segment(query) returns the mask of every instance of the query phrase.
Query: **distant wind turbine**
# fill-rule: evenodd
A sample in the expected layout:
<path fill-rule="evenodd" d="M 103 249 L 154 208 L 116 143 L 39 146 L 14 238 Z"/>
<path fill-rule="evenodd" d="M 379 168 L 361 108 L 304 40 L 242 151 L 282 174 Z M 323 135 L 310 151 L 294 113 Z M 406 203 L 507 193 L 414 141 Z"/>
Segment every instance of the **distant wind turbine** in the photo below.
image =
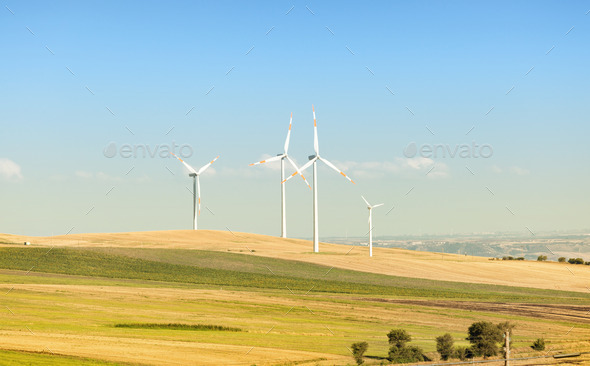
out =
<path fill-rule="evenodd" d="M 369 211 L 369 216 L 368 220 L 369 226 L 369 256 L 372 257 L 372 232 L 373 228 L 372 223 L 372 209 L 383 205 L 383 203 L 371 206 L 368 201 L 362 196 L 361 197 L 367 205 L 367 207 Z"/>
<path fill-rule="evenodd" d="M 285 142 L 284 147 L 284 153 L 280 154 L 277 154 L 277 156 L 254 163 L 248 165 L 252 166 L 267 163 L 279 160 L 281 161 L 281 182 L 285 181 L 285 172 L 284 161 L 285 159 L 289 161 L 291 165 L 296 169 L 296 173 L 294 174 L 301 173 L 298 167 L 288 155 L 288 149 L 290 141 L 290 136 L 292 125 L 292 112 L 291 114 L 289 128 Z M 287 236 L 286 207 L 286 189 L 284 184 L 281 184 L 281 237 L 286 238 Z M 303 175 L 301 174 L 303 179 L 311 190 L 311 187 Z"/>
<path fill-rule="evenodd" d="M 320 157 L 319 152 L 319 147 L 317 129 L 317 124 L 314 106 L 312 105 L 313 116 L 314 120 L 314 147 L 315 155 L 309 156 L 309 161 L 296 172 L 286 179 L 283 182 L 302 172 L 313 164 L 313 237 L 313 249 L 315 253 L 319 252 L 319 240 L 318 207 L 317 178 L 317 161 L 319 160 L 343 176 L 355 185 L 353 180 L 340 170 L 333 164 L 324 158 Z"/>
<path fill-rule="evenodd" d="M 212 164 L 219 158 L 219 155 L 207 164 L 202 167 L 197 171 L 191 166 L 179 157 L 172 153 L 170 154 L 175 157 L 181 162 L 183 163 L 185 167 L 190 171 L 189 176 L 193 178 L 193 230 L 197 230 L 197 216 L 200 215 L 201 207 L 201 202 L 200 185 L 199 176 Z"/>

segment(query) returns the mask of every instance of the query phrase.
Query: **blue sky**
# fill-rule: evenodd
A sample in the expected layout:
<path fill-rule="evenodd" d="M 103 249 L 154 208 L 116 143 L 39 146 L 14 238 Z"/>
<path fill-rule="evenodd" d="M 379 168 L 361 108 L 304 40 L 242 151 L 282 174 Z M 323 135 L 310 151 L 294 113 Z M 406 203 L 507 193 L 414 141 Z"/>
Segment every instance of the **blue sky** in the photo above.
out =
<path fill-rule="evenodd" d="M 279 234 L 280 192 L 278 165 L 247 167 L 250 163 L 281 152 L 291 111 L 294 115 L 290 154 L 302 165 L 313 152 L 312 104 L 316 106 L 321 153 L 357 181 L 355 186 L 325 167 L 319 167 L 320 236 L 365 236 L 367 212 L 359 195 L 386 206 L 374 212 L 375 235 L 391 235 L 507 231 L 588 230 L 590 199 L 586 189 L 590 182 L 589 112 L 590 2 L 405 2 L 261 2 L 254 4 L 238 2 L 60 2 L 54 3 L 5 1 L 0 11 L 1 53 L 0 166 L 0 232 L 36 235 L 94 232 L 182 229 L 191 227 L 190 179 L 176 160 L 158 157 L 106 158 L 103 151 L 109 144 L 147 146 L 153 151 L 172 144 L 189 145 L 193 154 L 185 160 L 198 167 L 220 154 L 220 159 L 203 175 L 201 228 Z M 311 237 L 311 191 L 298 179 L 287 182 L 289 236 Z M 493 152 L 488 158 L 469 156 L 404 155 L 404 149 L 411 144 L 424 149 L 437 145 L 452 150 L 473 144 L 490 146 Z"/>

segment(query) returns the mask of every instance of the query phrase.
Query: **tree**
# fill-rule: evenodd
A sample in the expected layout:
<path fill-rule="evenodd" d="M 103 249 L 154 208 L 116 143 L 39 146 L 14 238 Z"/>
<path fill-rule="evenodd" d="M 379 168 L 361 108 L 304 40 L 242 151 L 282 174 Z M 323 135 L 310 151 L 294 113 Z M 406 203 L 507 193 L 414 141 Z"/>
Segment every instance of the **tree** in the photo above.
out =
<path fill-rule="evenodd" d="M 584 264 L 584 260 L 581 258 L 571 258 L 567 261 L 571 264 Z"/>
<path fill-rule="evenodd" d="M 566 261 L 566 258 L 564 257 L 559 257 L 558 260 L 558 262 L 562 263 Z"/>
<path fill-rule="evenodd" d="M 437 351 L 440 355 L 442 360 L 447 360 L 453 356 L 454 352 L 454 340 L 451 334 L 447 333 L 441 336 L 436 337 Z"/>
<path fill-rule="evenodd" d="M 387 335 L 389 340 L 389 344 L 396 346 L 397 348 L 401 348 L 405 347 L 406 343 L 411 341 L 411 336 L 403 329 L 392 329 Z"/>
<path fill-rule="evenodd" d="M 472 345 L 473 353 L 477 356 L 482 356 L 485 358 L 497 355 L 498 353 L 498 343 L 503 340 L 503 335 L 500 327 L 490 322 L 480 321 L 472 324 L 468 329 L 468 337 L 466 338 Z"/>
<path fill-rule="evenodd" d="M 363 356 L 366 351 L 367 351 L 368 347 L 368 343 L 366 342 L 356 342 L 358 343 L 353 343 L 351 346 L 351 351 L 352 349 L 353 356 L 357 364 L 360 365 L 364 362 L 363 360 Z"/>
<path fill-rule="evenodd" d="M 460 359 L 461 361 L 465 361 L 468 357 L 469 358 L 473 357 L 472 349 L 464 346 L 457 346 L 455 349 L 454 357 Z"/>
<path fill-rule="evenodd" d="M 516 326 L 516 325 L 508 321 L 505 322 L 499 323 L 498 322 L 497 326 L 500 330 L 502 334 L 503 334 L 508 331 L 508 332 L 512 333 L 512 331 Z"/>
<path fill-rule="evenodd" d="M 389 351 L 388 361 L 395 363 L 402 363 L 419 362 L 426 361 L 421 348 L 416 346 L 409 346 L 397 347 L 396 345 L 392 345 Z"/>
<path fill-rule="evenodd" d="M 540 351 L 545 350 L 545 342 L 543 338 L 539 338 L 535 341 L 534 341 L 532 346 L 530 347 L 534 350 Z"/>
<path fill-rule="evenodd" d="M 537 261 L 545 261 L 547 260 L 547 256 L 545 255 L 539 255 L 537 259 Z"/>

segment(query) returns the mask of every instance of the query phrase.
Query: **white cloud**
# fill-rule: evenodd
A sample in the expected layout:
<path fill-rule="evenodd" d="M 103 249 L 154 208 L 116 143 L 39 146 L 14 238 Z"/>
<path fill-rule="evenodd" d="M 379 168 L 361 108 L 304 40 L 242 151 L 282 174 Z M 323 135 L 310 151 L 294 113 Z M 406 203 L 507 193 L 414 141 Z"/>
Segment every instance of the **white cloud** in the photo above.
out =
<path fill-rule="evenodd" d="M 528 169 L 522 168 L 518 166 L 512 166 L 506 169 L 502 169 L 502 168 L 496 165 L 492 165 L 492 171 L 495 173 L 500 174 L 506 171 L 520 176 L 524 176 L 530 174 L 530 172 Z"/>
<path fill-rule="evenodd" d="M 511 171 L 516 174 L 522 176 L 527 175 L 531 172 L 528 170 L 517 166 L 513 166 L 512 168 L 511 166 Z"/>
<path fill-rule="evenodd" d="M 95 178 L 102 181 L 121 181 L 121 177 L 117 177 L 111 176 L 103 172 L 99 172 L 95 173 L 86 171 L 76 171 L 75 174 L 78 177 L 82 179 L 91 179 Z"/>
<path fill-rule="evenodd" d="M 394 174 L 407 175 L 419 173 L 426 175 L 429 178 L 441 178 L 449 176 L 450 172 L 447 163 L 436 162 L 432 159 L 423 157 L 405 158 L 398 157 L 393 161 L 356 162 L 352 161 L 336 162 L 336 166 L 345 171 L 349 171 L 351 175 L 355 177 L 374 178 L 378 178 L 388 174 Z"/>
<path fill-rule="evenodd" d="M 0 178 L 11 181 L 19 181 L 23 179 L 23 176 L 21 172 L 21 167 L 13 161 L 6 158 L 0 158 Z"/>
<path fill-rule="evenodd" d="M 76 170 L 75 175 L 80 178 L 88 179 L 93 177 L 93 173 L 84 171 L 77 171 Z"/>

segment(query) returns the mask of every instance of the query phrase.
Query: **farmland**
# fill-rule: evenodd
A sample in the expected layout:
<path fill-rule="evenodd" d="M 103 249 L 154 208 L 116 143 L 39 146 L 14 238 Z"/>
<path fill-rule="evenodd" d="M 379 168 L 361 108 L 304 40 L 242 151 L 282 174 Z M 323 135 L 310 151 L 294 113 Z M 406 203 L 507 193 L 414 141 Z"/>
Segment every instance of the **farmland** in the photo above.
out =
<path fill-rule="evenodd" d="M 590 295 L 586 292 L 436 280 L 351 270 L 314 263 L 256 255 L 265 249 L 255 243 L 245 243 L 249 250 L 216 251 L 183 247 L 106 245 L 98 240 L 94 245 L 40 245 L 25 247 L 8 244 L 0 246 L 0 291 L 3 308 L 3 319 L 0 332 L 4 364 L 32 363 L 105 365 L 118 364 L 182 364 L 187 358 L 196 364 L 277 365 L 298 364 L 345 365 L 353 362 L 347 347 L 356 340 L 369 342 L 368 364 L 385 362 L 388 344 L 385 334 L 393 327 L 405 328 L 430 357 L 436 357 L 434 337 L 450 332 L 460 345 L 465 345 L 466 328 L 475 321 L 488 320 L 493 322 L 510 321 L 517 325 L 514 337 L 514 357 L 536 355 L 529 347 L 535 338 L 544 337 L 554 352 L 589 349 L 590 323 Z M 277 249 L 293 251 L 287 240 Z"/>

